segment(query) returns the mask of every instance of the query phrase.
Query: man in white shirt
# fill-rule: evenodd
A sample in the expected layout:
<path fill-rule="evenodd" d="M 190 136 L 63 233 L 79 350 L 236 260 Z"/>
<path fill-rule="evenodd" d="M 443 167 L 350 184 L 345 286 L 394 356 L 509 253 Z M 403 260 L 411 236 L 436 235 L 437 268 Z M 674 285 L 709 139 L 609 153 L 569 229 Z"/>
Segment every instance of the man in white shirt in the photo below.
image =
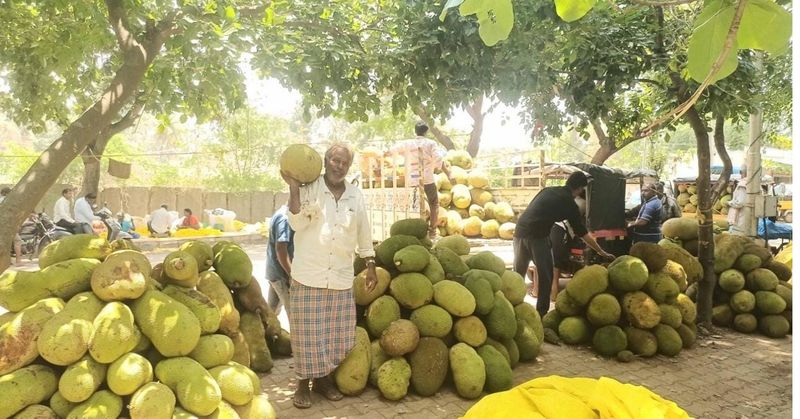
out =
<path fill-rule="evenodd" d="M 437 189 L 435 184 L 434 171 L 440 168 L 449 178 L 449 171 L 444 163 L 444 150 L 438 143 L 425 137 L 429 129 L 424 122 L 420 121 L 415 124 L 416 138 L 400 141 L 391 148 L 387 155 L 398 154 L 403 154 L 406 170 L 405 186 L 409 187 L 418 185 L 420 181 L 420 159 L 422 163 L 422 169 L 421 182 L 430 208 L 429 229 L 429 234 L 431 238 L 435 237 L 437 231 L 439 202 Z"/>
<path fill-rule="evenodd" d="M 78 222 L 92 224 L 95 218 L 93 207 L 96 197 L 95 193 L 91 192 L 76 200 L 74 207 L 75 220 Z"/>
<path fill-rule="evenodd" d="M 342 396 L 330 376 L 355 344 L 355 306 L 353 298 L 353 256 L 354 250 L 367 261 L 366 290 L 373 290 L 377 283 L 373 245 L 363 195 L 357 187 L 344 181 L 353 159 L 352 149 L 342 144 L 333 144 L 324 155 L 325 174 L 308 185 L 300 186 L 300 182 L 283 172 L 282 176 L 289 186 L 289 210 L 287 215 L 291 228 L 295 231 L 294 242 L 295 250 L 292 264 L 289 313 L 292 346 L 298 385 L 292 401 L 297 408 L 307 408 L 312 405 L 308 382 L 313 378 L 313 390 L 330 400 L 340 400 Z"/>
<path fill-rule="evenodd" d="M 86 224 L 78 222 L 72 217 L 71 208 L 71 201 L 74 195 L 75 188 L 66 188 L 62 190 L 62 196 L 56 202 L 54 206 L 53 219 L 54 223 L 59 226 L 66 229 L 74 234 L 94 234 L 90 224 Z"/>
<path fill-rule="evenodd" d="M 167 204 L 163 204 L 150 215 L 150 220 L 147 224 L 149 232 L 154 235 L 164 235 L 168 233 L 172 221 L 172 217 L 169 213 Z"/>
<path fill-rule="evenodd" d="M 727 219 L 729 223 L 729 231 L 731 234 L 746 235 L 749 233 L 745 229 L 744 207 L 747 202 L 747 191 L 746 186 L 747 182 L 746 177 L 746 172 L 744 168 L 740 169 L 741 180 L 735 182 L 733 194 L 731 199 L 728 204 L 729 208 L 728 209 Z"/>

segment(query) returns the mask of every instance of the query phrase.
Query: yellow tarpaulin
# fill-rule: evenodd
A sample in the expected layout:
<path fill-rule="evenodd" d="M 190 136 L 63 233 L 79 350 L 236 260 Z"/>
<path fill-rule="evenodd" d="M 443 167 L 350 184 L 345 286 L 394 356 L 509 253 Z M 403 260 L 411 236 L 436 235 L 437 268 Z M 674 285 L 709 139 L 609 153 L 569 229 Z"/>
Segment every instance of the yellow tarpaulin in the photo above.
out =
<path fill-rule="evenodd" d="M 793 260 L 792 253 L 792 244 L 790 243 L 784 247 L 778 255 L 776 255 L 774 259 L 779 262 L 783 263 L 789 267 L 789 269 L 792 269 L 792 264 Z"/>
<path fill-rule="evenodd" d="M 681 419 L 691 417 L 675 403 L 661 397 L 644 387 L 621 383 L 611 378 L 603 377 L 598 379 L 584 378 L 569 378 L 557 376 L 549 376 L 535 379 L 520 385 L 510 390 L 486 396 L 466 412 L 463 419 L 482 419 L 486 418 L 499 419 L 537 419 L 541 418 L 564 419 Z"/>

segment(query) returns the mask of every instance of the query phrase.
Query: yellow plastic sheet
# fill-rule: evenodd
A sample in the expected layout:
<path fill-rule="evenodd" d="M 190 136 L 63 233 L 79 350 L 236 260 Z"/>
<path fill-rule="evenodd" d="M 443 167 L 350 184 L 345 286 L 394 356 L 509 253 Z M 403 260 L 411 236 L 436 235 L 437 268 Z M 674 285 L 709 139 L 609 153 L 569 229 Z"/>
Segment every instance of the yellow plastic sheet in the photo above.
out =
<path fill-rule="evenodd" d="M 778 255 L 776 255 L 774 259 L 779 262 L 783 263 L 789 267 L 789 269 L 792 269 L 792 264 L 793 260 L 792 253 L 792 244 L 790 243 L 784 247 Z"/>
<path fill-rule="evenodd" d="M 689 414 L 674 403 L 661 397 L 644 387 L 621 383 L 611 378 L 603 377 L 596 379 L 576 377 L 547 376 L 535 379 L 520 385 L 510 390 L 486 396 L 466 412 L 463 419 L 529 419 L 567 419 L 678 419 L 689 418 Z"/>

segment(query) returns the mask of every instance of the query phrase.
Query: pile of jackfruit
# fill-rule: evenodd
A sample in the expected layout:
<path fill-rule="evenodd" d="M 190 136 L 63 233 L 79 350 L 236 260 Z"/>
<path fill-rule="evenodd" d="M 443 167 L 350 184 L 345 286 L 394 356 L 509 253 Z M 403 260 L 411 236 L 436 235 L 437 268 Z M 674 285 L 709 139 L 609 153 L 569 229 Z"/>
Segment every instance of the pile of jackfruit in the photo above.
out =
<path fill-rule="evenodd" d="M 698 204 L 699 195 L 697 195 L 697 186 L 693 183 L 683 183 L 677 185 L 678 190 L 678 194 L 676 198 L 676 202 L 681 208 L 683 213 L 696 213 Z M 727 214 L 729 210 L 729 203 L 732 199 L 733 183 L 727 186 L 725 193 L 714 202 L 712 209 L 715 214 Z"/>
<path fill-rule="evenodd" d="M 616 258 L 607 268 L 601 265 L 592 265 L 579 270 L 567 284 L 566 290 L 559 292 L 556 301 L 556 310 L 547 313 L 542 320 L 546 338 L 573 345 L 590 344 L 596 353 L 608 357 L 616 357 L 619 361 L 628 362 L 637 356 L 648 357 L 658 354 L 675 357 L 683 348 L 690 348 L 696 340 L 696 305 L 684 292 L 687 288 L 689 274 L 696 281 L 696 268 L 691 262 L 692 256 L 683 249 L 666 247 L 651 243 L 637 243 L 630 249 L 630 254 Z"/>
<path fill-rule="evenodd" d="M 792 301 L 791 269 L 785 264 L 773 259 L 770 250 L 754 242 L 749 237 L 727 234 L 715 235 L 715 260 L 714 269 L 717 280 L 713 296 L 714 303 L 712 321 L 717 326 L 728 327 L 743 333 L 752 333 L 757 331 L 770 338 L 782 338 L 791 333 Z M 697 284 L 692 284 L 686 292 L 690 297 L 696 300 Z"/>
<path fill-rule="evenodd" d="M 489 176 L 486 171 L 476 168 L 472 168 L 473 161 L 470 155 L 464 151 L 456 151 L 450 150 L 446 158 L 450 163 L 450 178 L 443 173 L 437 173 L 435 181 L 439 196 L 438 218 L 440 235 L 445 236 L 459 234 L 469 237 L 512 239 L 516 225 L 513 221 L 514 213 L 510 204 L 506 202 L 495 202 L 492 193 L 488 190 L 489 184 Z"/>
<path fill-rule="evenodd" d="M 470 256 L 470 246 L 465 237 L 458 235 L 441 238 L 433 247 L 427 237 L 427 224 L 421 219 L 400 220 L 391 226 L 391 236 L 376 247 L 378 284 L 373 290 L 368 292 L 365 287 L 366 274 L 365 265 L 357 260 L 353 292 L 359 316 L 355 346 L 334 373 L 335 381 L 343 395 L 358 395 L 370 384 L 377 388 L 386 399 L 399 400 L 406 396 L 410 389 L 420 396 L 436 395 L 451 374 L 457 395 L 470 399 L 478 398 L 481 394 L 507 390 L 513 386 L 512 368 L 519 363 L 536 360 L 543 341 L 543 332 L 540 318 L 534 307 L 524 302 L 526 286 L 522 277 L 513 271 L 506 270 L 503 260 L 490 252 L 481 252 Z"/>
<path fill-rule="evenodd" d="M 198 417 L 265 418 L 275 417 L 275 411 L 261 387 L 256 371 L 268 371 L 273 364 L 267 342 L 271 340 L 276 351 L 285 353 L 289 340 L 260 296 L 257 282 L 251 278 L 252 263 L 243 250 L 231 242 L 218 242 L 214 246 L 198 241 L 187 242 L 155 267 L 128 241 L 111 242 L 91 235 L 73 235 L 48 245 L 39 256 L 39 272 L 7 271 L 0 278 L 0 306 L 10 311 L 0 317 L 0 417 L 111 418 L 115 417 L 146 418 Z"/>

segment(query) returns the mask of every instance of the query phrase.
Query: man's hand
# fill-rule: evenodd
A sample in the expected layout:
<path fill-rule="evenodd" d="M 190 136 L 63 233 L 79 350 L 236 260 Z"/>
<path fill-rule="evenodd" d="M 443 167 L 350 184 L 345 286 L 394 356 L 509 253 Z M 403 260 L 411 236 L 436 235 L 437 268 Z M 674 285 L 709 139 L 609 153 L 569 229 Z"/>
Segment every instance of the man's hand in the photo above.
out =
<path fill-rule="evenodd" d="M 616 257 L 612 254 L 605 251 L 602 251 L 598 254 L 602 257 L 610 261 L 613 261 L 615 258 Z"/>
<path fill-rule="evenodd" d="M 287 183 L 290 188 L 299 188 L 300 184 L 300 182 L 292 177 L 287 173 L 281 170 L 280 172 L 281 176 L 286 183 Z"/>
<path fill-rule="evenodd" d="M 366 279 L 364 284 L 367 292 L 371 292 L 376 288 L 377 284 L 377 276 L 374 267 L 371 267 L 367 269 L 366 275 Z"/>

